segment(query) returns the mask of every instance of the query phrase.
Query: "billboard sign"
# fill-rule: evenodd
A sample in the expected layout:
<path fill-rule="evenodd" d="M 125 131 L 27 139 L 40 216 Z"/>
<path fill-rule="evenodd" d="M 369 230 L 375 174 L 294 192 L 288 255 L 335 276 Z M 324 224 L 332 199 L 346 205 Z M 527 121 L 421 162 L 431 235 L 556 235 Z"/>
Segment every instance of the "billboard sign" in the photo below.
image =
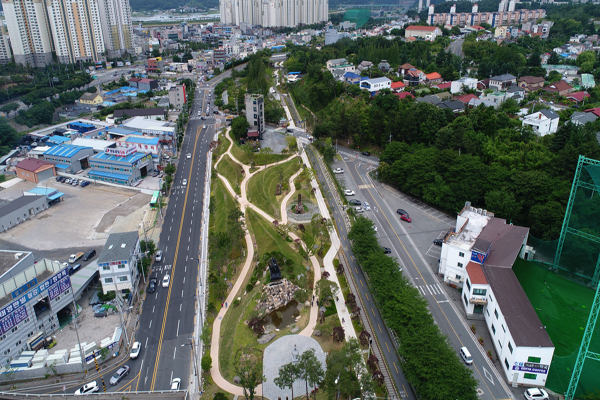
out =
<path fill-rule="evenodd" d="M 527 372 L 544 374 L 548 374 L 549 366 L 545 364 L 531 363 L 515 362 L 511 370 Z"/>

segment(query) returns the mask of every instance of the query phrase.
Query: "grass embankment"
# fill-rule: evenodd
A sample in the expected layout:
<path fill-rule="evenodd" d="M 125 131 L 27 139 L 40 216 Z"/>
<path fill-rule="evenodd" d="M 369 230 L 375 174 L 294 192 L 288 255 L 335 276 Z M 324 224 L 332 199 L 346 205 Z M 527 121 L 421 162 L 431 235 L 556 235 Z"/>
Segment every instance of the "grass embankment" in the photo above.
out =
<path fill-rule="evenodd" d="M 238 143 L 234 143 L 231 150 L 232 155 L 239 161 L 244 164 L 249 165 L 253 161 L 257 165 L 264 165 L 274 163 L 285 159 L 289 157 L 289 155 L 277 154 L 266 154 L 254 153 L 252 156 L 244 151 Z"/>
<path fill-rule="evenodd" d="M 241 194 L 241 189 L 240 185 L 244 177 L 242 173 L 242 167 L 238 164 L 233 161 L 227 154 L 222 159 L 217 167 L 217 172 L 225 177 L 229 182 L 231 186 L 237 194 Z"/>
<path fill-rule="evenodd" d="M 209 229 L 216 233 L 228 231 L 228 224 L 232 222 L 228 218 L 229 213 L 236 208 L 236 203 L 227 190 L 222 182 L 218 178 L 213 180 L 212 185 L 211 196 L 214 201 L 213 209 L 214 211 L 210 218 Z"/>
<path fill-rule="evenodd" d="M 300 166 L 296 159 L 292 159 L 291 161 L 275 166 L 270 167 L 264 171 L 258 173 L 249 180 L 248 185 L 248 192 L 251 198 L 251 202 L 262 210 L 279 220 L 281 219 L 280 204 L 283 198 L 286 194 L 289 188 L 289 179 L 293 174 L 297 172 Z M 276 195 L 277 185 L 281 182 L 284 184 L 280 195 Z"/>
<path fill-rule="evenodd" d="M 221 155 L 226 152 L 229 147 L 231 143 L 231 142 L 224 134 L 220 134 L 219 137 L 218 143 L 219 141 L 219 143 L 216 149 L 213 154 L 213 163 L 216 162 Z"/>

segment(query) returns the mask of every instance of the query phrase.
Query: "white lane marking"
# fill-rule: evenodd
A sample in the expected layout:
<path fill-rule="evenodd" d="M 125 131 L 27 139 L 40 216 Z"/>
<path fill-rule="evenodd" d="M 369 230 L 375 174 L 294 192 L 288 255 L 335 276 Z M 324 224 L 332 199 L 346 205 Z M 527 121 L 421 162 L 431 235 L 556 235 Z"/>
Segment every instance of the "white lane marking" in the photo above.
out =
<path fill-rule="evenodd" d="M 184 290 L 182 290 L 182 298 L 184 295 Z"/>
<path fill-rule="evenodd" d="M 149 330 L 150 329 L 152 325 L 152 321 L 151 319 L 149 326 Z"/>
<path fill-rule="evenodd" d="M 485 377 L 494 385 L 495 385 L 492 374 L 489 372 L 483 367 L 482 368 L 484 372 Z"/>
<path fill-rule="evenodd" d="M 147 336 L 145 344 L 144 349 L 146 349 L 148 341 L 148 337 Z M 140 369 L 141 371 L 141 368 Z"/>
<path fill-rule="evenodd" d="M 153 314 L 155 310 L 155 306 L 153 306 L 153 310 L 152 312 Z"/>
<path fill-rule="evenodd" d="M 177 330 L 176 335 L 176 337 L 178 337 L 178 333 L 180 324 L 180 320 L 178 320 Z"/>
<path fill-rule="evenodd" d="M 185 284 L 185 277 L 184 275 L 183 283 Z"/>
<path fill-rule="evenodd" d="M 158 293 L 155 294 L 155 299 L 157 299 L 157 297 Z"/>
<path fill-rule="evenodd" d="M 180 303 L 180 313 L 182 309 L 182 303 Z"/>

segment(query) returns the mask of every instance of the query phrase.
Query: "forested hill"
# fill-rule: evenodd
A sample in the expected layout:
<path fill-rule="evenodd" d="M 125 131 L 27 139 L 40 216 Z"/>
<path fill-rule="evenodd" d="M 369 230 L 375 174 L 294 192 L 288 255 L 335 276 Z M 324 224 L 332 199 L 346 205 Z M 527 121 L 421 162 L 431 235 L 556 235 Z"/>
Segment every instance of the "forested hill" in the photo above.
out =
<path fill-rule="evenodd" d="M 130 0 L 130 5 L 134 11 L 142 11 L 161 10 L 176 9 L 185 6 L 196 7 L 206 9 L 219 7 L 219 0 L 173 0 L 169 1 L 159 0 Z"/>

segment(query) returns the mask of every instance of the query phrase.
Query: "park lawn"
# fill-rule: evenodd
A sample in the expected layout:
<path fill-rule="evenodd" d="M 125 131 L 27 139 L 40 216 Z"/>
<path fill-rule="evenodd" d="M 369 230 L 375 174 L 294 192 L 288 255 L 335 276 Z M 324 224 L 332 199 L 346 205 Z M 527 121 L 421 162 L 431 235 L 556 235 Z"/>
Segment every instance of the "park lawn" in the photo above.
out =
<path fill-rule="evenodd" d="M 267 168 L 266 170 L 258 173 L 249 180 L 248 185 L 248 194 L 250 195 L 252 203 L 265 212 L 279 220 L 281 219 L 280 202 L 286 194 L 286 191 L 289 186 L 289 179 L 293 174 L 297 172 L 300 166 L 297 161 L 294 159 L 285 163 Z M 283 183 L 283 188 L 280 196 L 276 196 L 276 189 L 280 179 Z M 282 179 L 279 174 L 282 173 Z"/>
<path fill-rule="evenodd" d="M 227 190 L 223 182 L 219 179 L 215 179 L 212 184 L 211 196 L 214 200 L 213 208 L 214 206 L 214 212 L 211 216 L 209 229 L 214 231 L 215 233 L 222 232 L 227 232 L 228 230 L 229 219 L 227 217 L 230 211 L 234 210 L 236 207 L 236 203 Z"/>
<path fill-rule="evenodd" d="M 291 156 L 290 155 L 278 154 L 264 154 L 254 153 L 251 160 L 250 155 L 244 151 L 240 145 L 236 143 L 233 144 L 231 151 L 232 154 L 238 161 L 249 166 L 252 160 L 256 165 L 262 165 L 271 164 L 285 159 Z"/>
<path fill-rule="evenodd" d="M 231 143 L 231 142 L 226 135 L 220 133 L 219 138 L 219 143 L 214 153 L 215 155 L 215 159 L 218 160 L 218 159 L 222 154 L 226 152 L 229 147 Z"/>
<path fill-rule="evenodd" d="M 246 222 L 250 230 L 254 235 L 254 240 L 258 247 L 258 257 L 260 261 L 265 253 L 276 251 L 282 253 L 285 258 L 293 261 L 294 265 L 293 276 L 303 274 L 307 275 L 307 271 L 303 264 L 308 262 L 294 249 L 290 245 L 296 246 L 295 243 L 286 242 L 278 232 L 274 228 L 271 223 L 248 207 L 246 215 Z M 292 280 L 287 268 L 282 268 L 281 271 L 283 276 L 288 279 Z M 300 287 L 306 289 L 306 286 L 298 284 Z"/>
<path fill-rule="evenodd" d="M 241 189 L 240 185 L 244 177 L 242 173 L 242 167 L 231 159 L 229 155 L 225 155 L 218 164 L 217 168 L 217 172 L 225 177 L 229 182 L 231 186 L 237 194 L 241 194 Z"/>

